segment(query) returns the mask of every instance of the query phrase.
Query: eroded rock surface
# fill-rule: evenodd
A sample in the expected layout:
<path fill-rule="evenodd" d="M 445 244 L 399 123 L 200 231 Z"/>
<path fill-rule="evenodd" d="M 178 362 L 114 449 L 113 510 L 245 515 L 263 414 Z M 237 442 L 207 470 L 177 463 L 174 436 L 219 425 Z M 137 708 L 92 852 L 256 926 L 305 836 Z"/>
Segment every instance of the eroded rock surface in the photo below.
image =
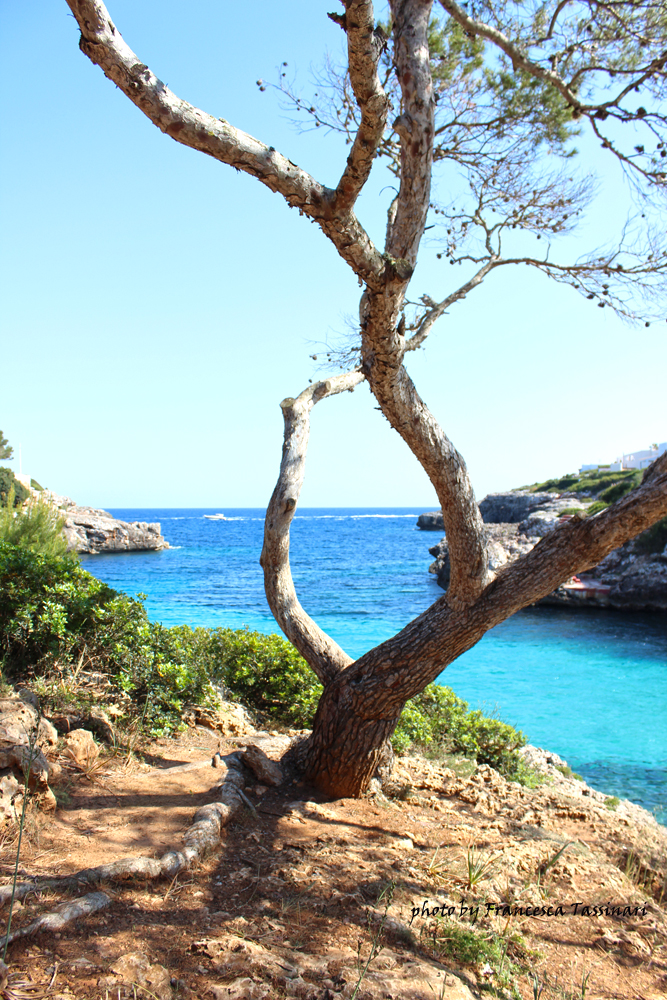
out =
<path fill-rule="evenodd" d="M 40 495 L 66 517 L 66 523 L 63 531 L 70 550 L 83 554 L 97 554 L 103 552 L 128 551 L 158 551 L 170 547 L 161 533 L 160 523 L 133 522 L 124 522 L 115 518 L 107 511 L 78 505 L 70 498 L 45 490 Z"/>
<path fill-rule="evenodd" d="M 646 554 L 643 534 L 610 553 L 598 566 L 581 575 L 581 586 L 562 585 L 538 603 L 576 607 L 608 607 L 624 610 L 667 610 L 667 546 L 663 552 Z M 491 570 L 496 572 L 528 552 L 548 533 L 558 526 L 563 511 L 577 506 L 586 510 L 593 500 L 554 494 L 529 494 L 518 491 L 513 494 L 492 494 L 480 503 L 480 510 L 484 509 Z M 436 575 L 440 586 L 447 590 L 450 576 L 449 554 L 447 539 L 443 538 L 428 551 L 435 558 L 428 571 Z M 530 510 L 525 497 L 541 497 L 540 503 Z M 500 515 L 510 517 L 508 522 L 496 523 L 492 518 Z"/>

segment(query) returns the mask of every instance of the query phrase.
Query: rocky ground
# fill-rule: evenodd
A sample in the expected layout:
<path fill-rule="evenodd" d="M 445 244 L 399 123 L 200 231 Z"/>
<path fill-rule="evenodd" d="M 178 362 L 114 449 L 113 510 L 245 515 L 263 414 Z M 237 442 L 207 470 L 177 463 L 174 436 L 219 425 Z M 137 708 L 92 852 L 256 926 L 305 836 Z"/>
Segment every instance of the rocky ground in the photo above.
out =
<path fill-rule="evenodd" d="M 25 930 L 42 917 L 42 929 L 13 941 L 7 952 L 10 979 L 1 995 L 10 999 L 48 994 L 58 999 L 160 998 L 251 998 L 468 1000 L 472 997 L 629 998 L 656 1000 L 667 992 L 667 922 L 664 903 L 667 874 L 667 830 L 639 808 L 601 795 L 569 775 L 563 761 L 540 750 L 526 749 L 530 762 L 543 770 L 546 782 L 532 791 L 510 782 L 488 767 L 457 761 L 456 770 L 418 756 L 399 759 L 389 796 L 381 792 L 363 800 L 326 801 L 289 773 L 275 786 L 276 772 L 245 757 L 245 807 L 234 815 L 213 852 L 172 878 L 130 877 L 104 880 L 90 894 L 90 869 L 129 855 L 156 858 L 181 846 L 195 811 L 220 799 L 221 758 L 234 759 L 251 742 L 277 761 L 290 736 L 255 731 L 242 711 L 228 706 L 226 712 L 190 718 L 193 724 L 180 738 L 113 748 L 96 743 L 87 730 L 54 739 L 47 726 L 40 738 L 58 808 L 36 791 L 29 804 L 19 866 L 19 884 L 33 889 L 13 911 L 12 931 Z M 0 859 L 3 884 L 12 887 L 17 844 L 17 827 L 6 819 Z M 74 898 L 105 897 L 102 908 L 67 924 Z M 21 813 L 21 772 L 11 805 Z M 0 889 L 4 904 L 11 889 Z"/>

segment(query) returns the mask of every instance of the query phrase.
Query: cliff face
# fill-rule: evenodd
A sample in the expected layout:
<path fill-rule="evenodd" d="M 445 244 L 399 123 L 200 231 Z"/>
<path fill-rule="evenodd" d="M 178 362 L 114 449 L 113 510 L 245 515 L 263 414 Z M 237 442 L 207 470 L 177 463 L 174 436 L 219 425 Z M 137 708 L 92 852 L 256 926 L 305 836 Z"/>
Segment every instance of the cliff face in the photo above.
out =
<path fill-rule="evenodd" d="M 611 553 L 596 567 L 581 576 L 581 586 L 563 585 L 538 603 L 576 607 L 594 606 L 630 610 L 667 610 L 667 546 L 660 552 L 647 552 L 646 538 L 649 533 L 644 533 Z M 556 494 L 533 494 L 517 491 L 509 494 L 491 494 L 480 503 L 489 542 L 490 568 L 496 572 L 533 548 L 541 538 L 558 524 L 558 515 L 562 510 L 575 505 L 585 509 L 591 501 L 561 497 Z M 428 551 L 436 559 L 428 571 L 437 575 L 439 585 L 446 589 L 449 582 L 449 555 L 446 537 Z M 495 517 L 508 517 L 505 521 L 495 522 Z M 540 498 L 532 505 L 527 498 Z"/>
<path fill-rule="evenodd" d="M 585 508 L 594 500 L 569 497 L 561 497 L 561 493 L 543 492 L 530 493 L 527 489 L 505 493 L 489 494 L 478 504 L 484 523 L 496 524 L 500 523 L 513 524 L 522 522 L 533 514 L 550 515 L 555 518 L 564 509 L 575 506 Z M 444 531 L 444 523 L 440 510 L 421 514 L 417 521 L 417 526 L 423 530 L 431 530 Z"/>
<path fill-rule="evenodd" d="M 41 495 L 59 511 L 67 519 L 63 531 L 68 543 L 68 550 L 83 554 L 96 554 L 106 552 L 133 551 L 158 551 L 170 547 L 161 533 L 160 523 L 133 522 L 129 523 L 118 520 L 106 511 L 77 505 L 70 498 L 61 496 L 45 490 Z"/>

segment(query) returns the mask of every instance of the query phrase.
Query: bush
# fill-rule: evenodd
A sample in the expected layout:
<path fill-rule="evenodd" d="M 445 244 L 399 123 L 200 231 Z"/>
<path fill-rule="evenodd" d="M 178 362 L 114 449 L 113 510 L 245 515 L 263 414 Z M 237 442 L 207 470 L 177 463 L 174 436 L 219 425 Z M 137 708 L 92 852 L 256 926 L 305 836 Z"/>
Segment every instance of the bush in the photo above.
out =
<path fill-rule="evenodd" d="M 661 553 L 667 545 L 667 518 L 664 518 L 642 533 L 635 539 L 633 547 L 636 553 L 644 555 Z"/>
<path fill-rule="evenodd" d="M 149 621 L 141 601 L 117 593 L 82 569 L 73 555 L 42 555 L 27 548 L 2 542 L 0 546 L 0 650 L 5 670 L 43 676 L 57 669 L 62 676 L 72 664 L 107 675 L 113 690 L 129 695 L 136 712 L 141 711 L 148 732 L 159 736 L 179 728 L 185 701 L 209 702 L 214 694 L 209 678 L 209 662 L 204 654 L 210 642 L 208 630 L 183 627 L 168 629 Z"/>
<path fill-rule="evenodd" d="M 20 507 L 31 494 L 27 489 L 20 481 L 16 479 L 12 470 L 6 467 L 0 467 L 0 507 L 7 507 L 8 501 L 15 507 Z M 10 492 L 13 487 L 13 503 L 10 498 Z"/>
<path fill-rule="evenodd" d="M 217 629 L 211 634 L 211 651 L 215 664 L 215 672 L 232 694 L 248 706 L 265 716 L 287 725 L 305 727 L 311 725 L 323 688 L 306 662 L 289 642 L 276 635 L 267 635 L 247 630 Z"/>
<path fill-rule="evenodd" d="M 481 763 L 490 765 L 512 780 L 521 780 L 528 771 L 517 751 L 527 743 L 526 737 L 509 724 L 485 715 L 479 710 L 469 711 L 468 704 L 457 696 L 450 688 L 430 683 L 424 691 L 408 702 L 400 719 L 392 741 L 395 750 L 400 753 L 414 745 L 426 747 L 437 743 L 444 751 L 461 753 Z"/>
<path fill-rule="evenodd" d="M 43 678 L 56 671 L 60 677 L 84 671 L 101 673 L 111 688 L 109 695 L 125 700 L 128 716 L 139 716 L 148 734 L 165 735 L 182 727 L 182 713 L 187 703 L 211 704 L 216 699 L 215 680 L 223 683 L 231 695 L 268 720 L 302 728 L 311 725 L 323 687 L 292 645 L 281 637 L 243 630 L 168 627 L 149 621 L 142 600 L 119 594 L 84 570 L 73 555 L 42 554 L 23 546 L 0 542 L 0 655 L 8 672 L 26 671 Z M 448 688 L 433 684 L 406 704 L 392 740 L 397 753 L 415 748 L 442 748 L 494 767 L 517 781 L 528 774 L 517 752 L 527 740 L 509 724 L 472 710 Z"/>
<path fill-rule="evenodd" d="M 617 472 L 612 472 L 602 467 L 597 470 L 591 470 L 577 475 L 571 474 L 558 479 L 551 479 L 542 483 L 534 484 L 528 488 L 533 492 L 553 491 L 590 494 L 610 503 L 629 492 L 641 482 L 642 474 L 639 470 L 621 470 Z M 612 488 L 617 490 L 612 500 L 604 494 Z"/>
<path fill-rule="evenodd" d="M 621 498 L 629 493 L 638 485 L 640 480 L 633 476 L 632 478 L 627 478 L 620 482 L 613 483 L 598 494 L 600 500 L 610 504 Z"/>
<path fill-rule="evenodd" d="M 607 508 L 609 504 L 602 501 L 596 501 L 588 507 L 586 512 L 586 516 L 592 516 Z"/>
<path fill-rule="evenodd" d="M 33 498 L 26 504 L 15 510 L 13 502 L 15 487 L 11 486 L 8 493 L 6 506 L 0 508 L 0 542 L 5 542 L 29 551 L 46 555 L 64 555 L 67 549 L 67 544 L 62 532 L 66 520 L 59 516 L 50 505 L 40 499 Z"/>

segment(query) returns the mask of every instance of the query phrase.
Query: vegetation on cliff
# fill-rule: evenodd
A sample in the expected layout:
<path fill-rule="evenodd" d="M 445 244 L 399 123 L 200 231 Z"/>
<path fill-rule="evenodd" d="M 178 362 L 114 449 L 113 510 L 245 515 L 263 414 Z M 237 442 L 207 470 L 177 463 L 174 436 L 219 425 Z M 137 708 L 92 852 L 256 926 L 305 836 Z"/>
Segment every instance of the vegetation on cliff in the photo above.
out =
<path fill-rule="evenodd" d="M 595 497 L 596 501 L 585 508 L 573 508 L 562 511 L 563 514 L 576 512 L 580 516 L 593 516 L 639 487 L 644 479 L 646 470 L 633 469 L 613 471 L 603 466 L 595 470 L 587 470 L 581 473 L 574 473 L 519 488 L 533 493 L 555 491 L 575 496 L 581 499 Z M 633 549 L 637 554 L 648 555 L 662 552 L 667 544 L 667 518 L 663 518 L 638 536 L 633 543 Z"/>
<path fill-rule="evenodd" d="M 30 495 L 29 491 L 15 476 L 12 470 L 6 467 L 0 467 L 0 509 L 9 505 L 16 507 L 20 506 Z"/>

